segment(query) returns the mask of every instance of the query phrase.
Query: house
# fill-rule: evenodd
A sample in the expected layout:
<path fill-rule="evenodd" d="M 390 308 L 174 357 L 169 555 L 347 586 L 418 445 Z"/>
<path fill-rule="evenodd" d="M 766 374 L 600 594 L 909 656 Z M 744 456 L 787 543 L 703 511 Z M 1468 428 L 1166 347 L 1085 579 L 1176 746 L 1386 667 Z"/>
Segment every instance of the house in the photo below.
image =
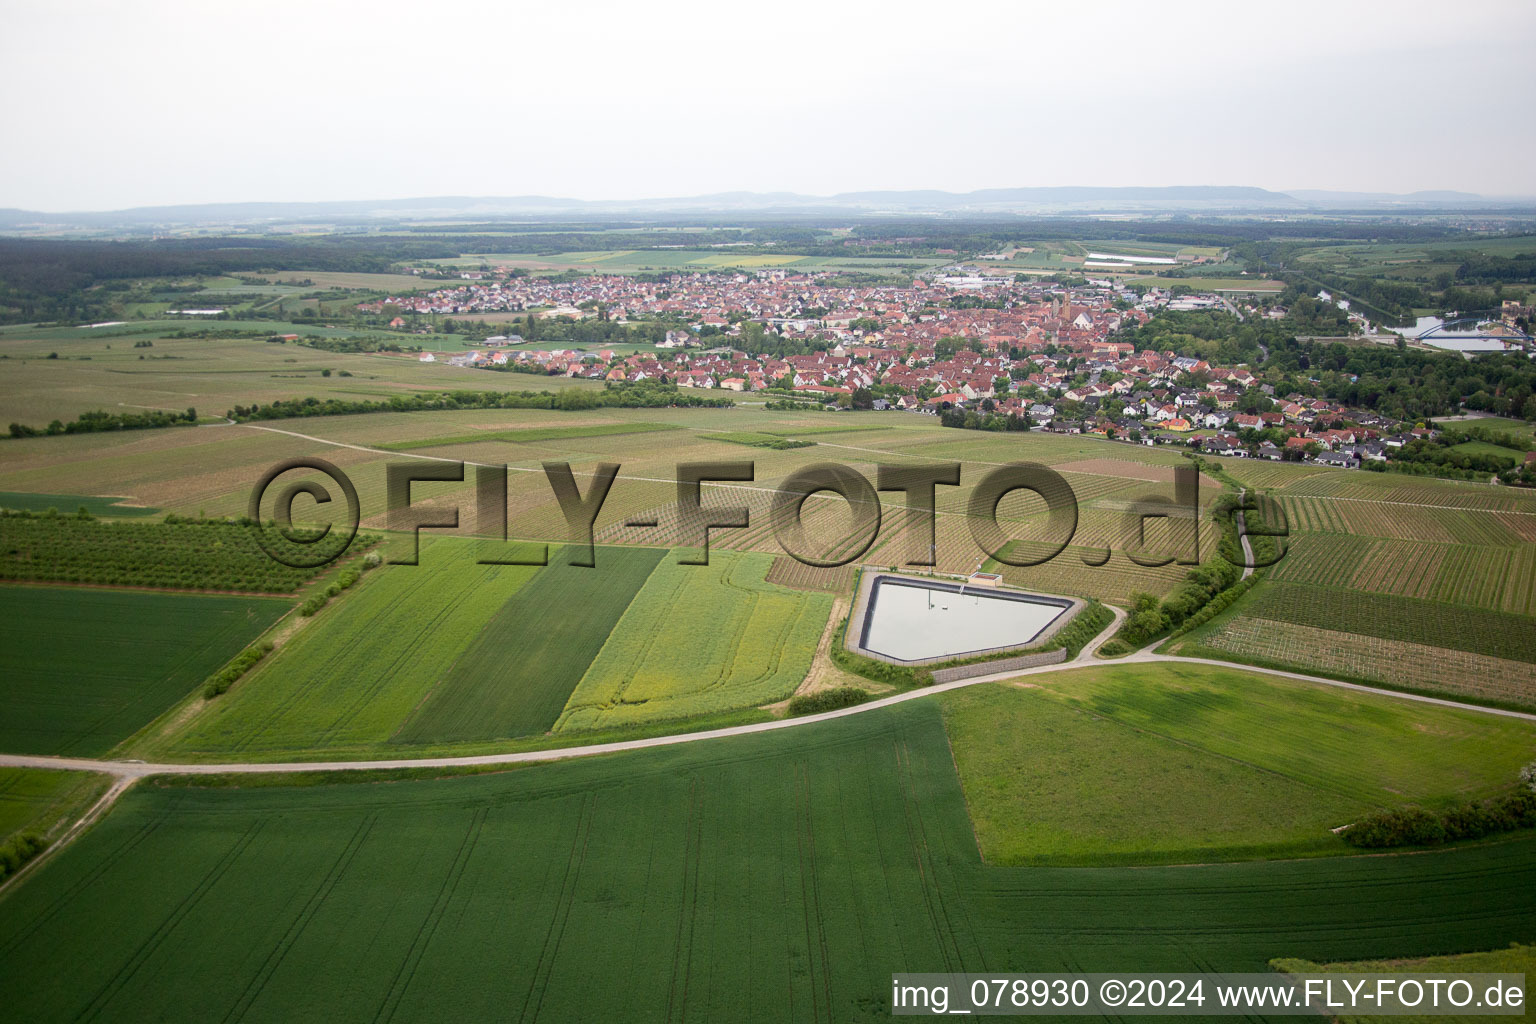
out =
<path fill-rule="evenodd" d="M 1266 459 L 1273 461 L 1279 461 L 1283 459 L 1283 454 L 1280 449 L 1271 444 L 1266 442 L 1259 447 L 1257 454 L 1259 458 Z"/>
<path fill-rule="evenodd" d="M 419 354 L 419 362 L 424 363 L 431 363 L 436 362 L 436 357 L 434 353 L 429 351 L 425 351 Z"/>
<path fill-rule="evenodd" d="M 1316 456 L 1314 460 L 1318 464 L 1344 468 L 1357 469 L 1360 464 L 1357 459 L 1345 453 L 1333 452 L 1323 452 Z"/>

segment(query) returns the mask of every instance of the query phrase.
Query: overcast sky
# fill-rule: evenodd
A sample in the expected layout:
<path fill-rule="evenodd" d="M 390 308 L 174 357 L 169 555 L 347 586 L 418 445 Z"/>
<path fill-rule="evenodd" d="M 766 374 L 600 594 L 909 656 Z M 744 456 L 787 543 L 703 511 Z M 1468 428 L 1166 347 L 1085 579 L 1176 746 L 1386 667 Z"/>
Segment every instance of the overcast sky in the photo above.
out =
<path fill-rule="evenodd" d="M 740 190 L 814 193 L 894 188 L 970 189 L 1015 186 L 1221 184 L 1398 192 L 1446 188 L 1495 195 L 1535 195 L 1536 4 L 1528 0 L 1246 3 L 1238 1 L 863 3 L 823 0 L 624 2 L 402 2 L 122 0 L 48 3 L 2 0 L 5 30 L 0 35 L 0 206 L 57 211 L 203 202 L 374 199 L 445 195 L 534 195 L 624 199 Z"/>

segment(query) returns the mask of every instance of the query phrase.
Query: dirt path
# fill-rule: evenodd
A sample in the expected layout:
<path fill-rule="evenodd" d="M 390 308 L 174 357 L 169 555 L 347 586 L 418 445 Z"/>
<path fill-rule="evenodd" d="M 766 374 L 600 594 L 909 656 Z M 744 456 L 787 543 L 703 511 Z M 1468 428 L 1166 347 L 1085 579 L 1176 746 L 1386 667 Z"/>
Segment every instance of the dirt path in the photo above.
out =
<path fill-rule="evenodd" d="M 1242 581 L 1247 579 L 1255 572 L 1254 564 L 1255 560 L 1246 529 L 1245 513 L 1241 509 L 1241 504 L 1246 494 L 1246 489 L 1239 489 L 1239 510 L 1236 517 L 1244 560 L 1244 566 L 1241 576 Z"/>
<path fill-rule="evenodd" d="M 15 884 L 52 857 L 107 812 L 119 797 L 138 780 L 138 776 L 116 774 L 110 787 L 69 829 L 0 885 L 0 893 Z"/>

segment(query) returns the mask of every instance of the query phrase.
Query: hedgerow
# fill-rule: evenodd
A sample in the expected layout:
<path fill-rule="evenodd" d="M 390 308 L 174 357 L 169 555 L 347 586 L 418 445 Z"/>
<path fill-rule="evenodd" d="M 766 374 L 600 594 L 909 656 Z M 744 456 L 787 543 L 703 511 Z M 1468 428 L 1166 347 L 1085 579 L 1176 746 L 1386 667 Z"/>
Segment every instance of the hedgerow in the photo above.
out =
<path fill-rule="evenodd" d="M 33 832 L 27 832 L 12 837 L 0 845 L 0 881 L 16 873 L 25 864 L 47 847 L 48 841 L 42 836 Z"/>
<path fill-rule="evenodd" d="M 1490 800 L 1459 805 L 1437 814 L 1418 808 L 1410 808 L 1374 814 L 1346 828 L 1340 835 L 1350 845 L 1361 848 L 1438 845 L 1447 842 L 1477 838 L 1536 826 L 1536 791 L 1523 790 Z"/>
<path fill-rule="evenodd" d="M 362 563 L 362 568 L 350 567 L 342 571 L 337 578 L 323 589 L 310 596 L 300 607 L 300 616 L 312 617 L 328 603 L 330 599 L 351 588 L 358 580 L 363 570 L 372 568 L 382 563 L 365 558 Z"/>
<path fill-rule="evenodd" d="M 211 699 L 227 691 L 229 687 L 274 649 L 272 641 L 264 641 L 259 644 L 246 648 L 227 665 L 208 679 L 203 691 L 203 699 Z"/>
<path fill-rule="evenodd" d="M 789 715 L 796 716 L 822 713 L 861 704 L 871 699 L 871 694 L 862 688 L 845 686 L 794 697 L 790 701 L 787 709 Z"/>

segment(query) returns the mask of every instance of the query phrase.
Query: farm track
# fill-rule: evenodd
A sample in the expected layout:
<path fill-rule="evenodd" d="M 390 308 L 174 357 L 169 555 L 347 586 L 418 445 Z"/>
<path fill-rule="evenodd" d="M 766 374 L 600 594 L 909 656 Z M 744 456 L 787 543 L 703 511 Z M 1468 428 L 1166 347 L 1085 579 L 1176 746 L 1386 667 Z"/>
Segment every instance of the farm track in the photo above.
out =
<path fill-rule="evenodd" d="M 1081 650 L 1075 659 L 1058 664 L 978 676 L 891 695 L 855 706 L 818 714 L 695 732 L 572 747 L 473 756 L 318 762 L 219 763 L 191 764 L 143 762 L 0 753 L 0 766 L 97 772 L 113 777 L 113 786 L 61 838 L 0 886 L 1 893 L 58 853 L 109 811 L 117 799 L 139 779 L 159 775 L 265 774 L 526 764 L 616 753 L 786 729 L 855 715 L 965 687 L 1084 667 L 1158 663 L 1180 663 L 1221 667 L 1420 703 L 1536 722 L 1536 714 L 1478 705 L 1352 683 L 1296 672 L 1258 667 L 1214 659 L 1156 654 L 1154 643 L 1126 657 L 1104 662 L 1093 657 L 1100 646 L 1116 633 L 1127 614 L 1121 609 L 1110 605 L 1114 620 Z"/>
<path fill-rule="evenodd" d="M 159 763 L 0 753 L 0 766 L 98 772 L 128 780 L 160 775 L 205 775 L 328 772 L 377 769 L 444 768 L 534 763 L 630 751 L 793 728 L 863 713 L 963 687 L 1085 667 L 1157 663 L 1196 664 L 1269 675 L 1396 699 L 1536 722 L 1535 714 L 1356 684 L 1318 676 L 1213 659 L 1157 654 L 1149 648 L 1110 662 L 1092 660 L 1093 652 L 1117 629 L 1125 614 L 1116 608 L 1116 619 L 1072 661 L 973 677 L 896 694 L 847 708 L 813 715 L 708 730 L 589 745 L 484 755 L 342 761 L 287 762 Z"/>

